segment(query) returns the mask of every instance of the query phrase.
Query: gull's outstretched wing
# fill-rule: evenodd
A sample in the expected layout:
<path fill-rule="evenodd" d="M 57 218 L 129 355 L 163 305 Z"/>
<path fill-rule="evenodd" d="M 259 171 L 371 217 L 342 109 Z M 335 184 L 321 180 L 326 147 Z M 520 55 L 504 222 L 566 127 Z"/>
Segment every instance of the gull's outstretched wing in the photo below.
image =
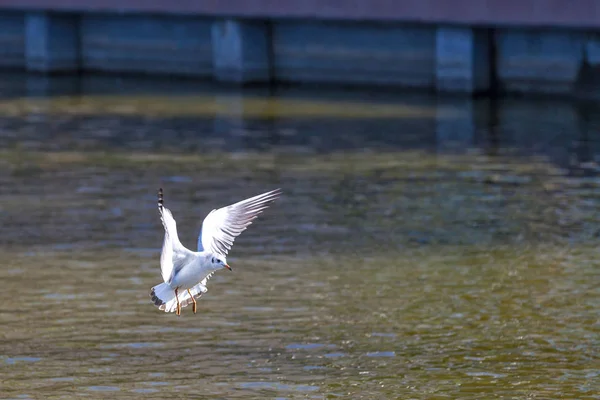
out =
<path fill-rule="evenodd" d="M 238 236 L 251 224 L 253 220 L 275 200 L 282 194 L 281 189 L 276 189 L 219 209 L 212 210 L 203 221 L 202 229 L 198 239 L 198 251 L 209 251 L 214 254 L 218 254 L 225 257 L 233 244 L 234 240 Z"/>
<path fill-rule="evenodd" d="M 160 261 L 161 263 L 161 271 L 164 282 L 169 283 L 175 272 L 179 270 L 185 264 L 187 259 L 191 256 L 191 252 L 182 245 L 178 237 L 176 223 L 169 209 L 165 208 L 163 202 L 163 192 L 161 187 L 158 193 L 158 205 L 161 221 L 165 229 L 165 233 Z"/>

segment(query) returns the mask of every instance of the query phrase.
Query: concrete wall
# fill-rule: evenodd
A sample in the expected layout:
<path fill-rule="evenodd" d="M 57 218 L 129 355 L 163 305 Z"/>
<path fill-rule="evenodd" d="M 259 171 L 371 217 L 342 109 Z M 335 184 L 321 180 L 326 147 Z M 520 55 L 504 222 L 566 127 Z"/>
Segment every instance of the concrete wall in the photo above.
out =
<path fill-rule="evenodd" d="M 341 20 L 342 10 L 323 8 L 336 2 L 280 2 L 281 9 L 265 3 L 264 14 L 277 16 L 286 7 L 296 16 L 312 8 L 321 10 L 331 20 L 275 18 L 251 19 L 217 15 L 223 3 L 183 1 L 173 3 L 173 13 L 166 14 L 108 12 L 111 1 L 101 3 L 56 0 L 55 5 L 61 12 L 42 11 L 43 0 L 19 2 L 21 11 L 6 10 L 18 7 L 9 0 L 0 0 L 0 68 L 20 68 L 30 71 L 51 73 L 56 72 L 98 71 L 187 76 L 239 83 L 295 82 L 372 85 L 473 94 L 496 88 L 510 92 L 574 95 L 582 84 L 582 69 L 600 64 L 600 34 L 590 30 L 527 26 L 476 26 L 442 23 L 426 23 L 413 21 L 427 2 L 434 17 L 440 12 L 434 6 L 439 0 L 421 1 L 410 14 L 404 6 L 412 1 L 387 2 L 376 0 L 377 11 L 370 10 L 362 1 L 356 1 L 366 20 Z M 474 22 L 499 3 L 493 1 L 475 4 L 467 0 L 447 0 L 459 7 L 473 6 L 481 14 L 467 11 Z M 135 2 L 123 0 L 123 9 L 135 5 L 146 12 L 151 5 L 165 7 L 165 2 Z M 546 8 L 530 15 L 538 22 L 560 19 L 558 14 L 549 15 Z M 195 13 L 212 4 L 216 8 L 205 15 L 182 15 L 184 5 Z M 397 18 L 383 18 L 380 22 L 369 21 L 386 9 Z M 509 13 L 499 13 L 505 23 L 519 9 L 515 8 Z M 599 68 L 587 68 L 589 77 L 600 76 Z M 256 0 L 239 6 L 249 15 L 250 5 L 258 4 Z M 532 0 L 522 0 L 520 4 L 543 4 Z M 517 7 L 513 1 L 503 3 L 505 7 Z M 99 12 L 83 12 L 89 8 Z M 588 3 L 582 0 L 581 7 Z"/>
<path fill-rule="evenodd" d="M 334 23 L 314 22 L 276 21 L 273 25 L 273 61 L 275 79 L 284 81 L 322 83 L 348 83 L 394 85 L 409 87 L 432 88 L 435 83 L 435 30 L 425 26 L 368 23 L 362 24 L 338 22 Z"/>
<path fill-rule="evenodd" d="M 163 0 L 0 0 L 0 9 L 35 10 L 48 10 L 72 12 L 146 13 L 194 15 L 198 16 L 264 19 L 314 19 L 356 21 L 383 21 L 428 23 L 432 24 L 549 27 L 600 28 L 600 8 L 596 0 L 524 0 L 325 0 Z"/>
<path fill-rule="evenodd" d="M 515 92 L 556 93 L 567 94 L 573 91 L 578 77 L 579 72 L 583 65 L 587 36 L 586 32 L 518 29 L 501 29 L 496 32 L 497 60 L 496 69 L 498 73 L 499 83 L 504 90 Z"/>
<path fill-rule="evenodd" d="M 0 68 L 23 68 L 25 65 L 25 33 L 24 14 L 16 12 L 2 12 L 0 15 Z"/>
<path fill-rule="evenodd" d="M 84 14 L 80 21 L 81 59 L 80 69 L 89 70 L 143 73 L 166 73 L 185 76 L 211 77 L 212 73 L 212 64 L 211 21 L 197 17 L 100 14 Z"/>

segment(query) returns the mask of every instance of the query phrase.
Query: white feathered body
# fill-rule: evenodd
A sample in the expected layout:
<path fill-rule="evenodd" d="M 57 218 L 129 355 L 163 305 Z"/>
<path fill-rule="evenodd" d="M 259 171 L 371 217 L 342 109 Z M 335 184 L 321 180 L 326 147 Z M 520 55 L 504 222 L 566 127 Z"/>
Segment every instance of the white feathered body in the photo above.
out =
<path fill-rule="evenodd" d="M 256 196 L 217 210 L 213 210 L 205 219 L 198 243 L 200 251 L 194 252 L 184 247 L 178 239 L 176 223 L 169 209 L 164 208 L 161 188 L 158 202 L 161 220 L 165 229 L 165 234 L 161 256 L 161 269 L 164 282 L 151 288 L 150 296 L 155 305 L 166 312 L 173 312 L 177 310 L 177 300 L 182 308 L 192 303 L 203 294 L 207 292 L 206 284 L 214 272 L 223 268 L 229 268 L 226 261 L 226 256 L 236 237 L 250 225 L 257 215 L 267 208 L 269 203 L 275 200 L 281 193 L 279 189 Z"/>
<path fill-rule="evenodd" d="M 191 252 L 185 262 L 168 283 L 172 289 L 178 288 L 182 291 L 190 289 L 203 280 L 208 276 L 220 268 L 213 268 L 213 264 L 209 261 L 212 257 L 209 252 Z"/>
<path fill-rule="evenodd" d="M 166 312 L 172 312 L 176 310 L 177 304 L 175 289 L 178 289 L 178 295 L 181 306 L 184 307 L 194 302 L 187 292 L 189 288 L 194 298 L 198 298 L 207 291 L 206 285 L 208 280 L 219 268 L 215 268 L 211 262 L 212 255 L 208 252 L 196 252 L 188 251 L 187 257 L 184 258 L 186 262 L 182 264 L 178 273 L 174 274 L 169 282 L 162 283 L 151 288 L 151 296 L 155 305 Z"/>

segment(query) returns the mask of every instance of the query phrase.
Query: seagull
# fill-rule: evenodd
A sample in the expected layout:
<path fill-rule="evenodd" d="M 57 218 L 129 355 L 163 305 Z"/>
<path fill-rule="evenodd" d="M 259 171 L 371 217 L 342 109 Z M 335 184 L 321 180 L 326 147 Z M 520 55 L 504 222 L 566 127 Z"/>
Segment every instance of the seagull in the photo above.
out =
<path fill-rule="evenodd" d="M 198 241 L 198 251 L 194 252 L 183 246 L 178 237 L 176 223 L 170 210 L 164 207 L 163 191 L 161 187 L 158 192 L 158 208 L 165 233 L 160 261 L 161 265 L 161 271 L 164 282 L 151 288 L 150 296 L 155 306 L 166 312 L 175 312 L 180 316 L 182 307 L 193 304 L 193 312 L 196 313 L 196 302 L 207 290 L 207 282 L 216 271 L 226 268 L 232 271 L 231 267 L 227 264 L 226 257 L 236 237 L 240 235 L 252 222 L 256 217 L 281 195 L 281 189 L 276 189 L 218 209 L 213 209 L 204 219 Z"/>

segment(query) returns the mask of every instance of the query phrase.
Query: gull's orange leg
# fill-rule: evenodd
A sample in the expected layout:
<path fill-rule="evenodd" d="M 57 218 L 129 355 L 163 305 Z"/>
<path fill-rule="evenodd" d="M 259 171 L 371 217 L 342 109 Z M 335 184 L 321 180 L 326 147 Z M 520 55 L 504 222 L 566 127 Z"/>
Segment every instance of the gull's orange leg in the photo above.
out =
<path fill-rule="evenodd" d="M 180 303 L 178 297 L 178 288 L 175 289 L 175 293 L 177 304 L 176 315 L 180 316 L 179 315 L 181 314 L 181 310 Z"/>
<path fill-rule="evenodd" d="M 193 312 L 195 315 L 196 311 L 196 301 L 192 294 L 191 293 L 189 289 L 187 291 L 191 298 L 193 302 Z"/>

